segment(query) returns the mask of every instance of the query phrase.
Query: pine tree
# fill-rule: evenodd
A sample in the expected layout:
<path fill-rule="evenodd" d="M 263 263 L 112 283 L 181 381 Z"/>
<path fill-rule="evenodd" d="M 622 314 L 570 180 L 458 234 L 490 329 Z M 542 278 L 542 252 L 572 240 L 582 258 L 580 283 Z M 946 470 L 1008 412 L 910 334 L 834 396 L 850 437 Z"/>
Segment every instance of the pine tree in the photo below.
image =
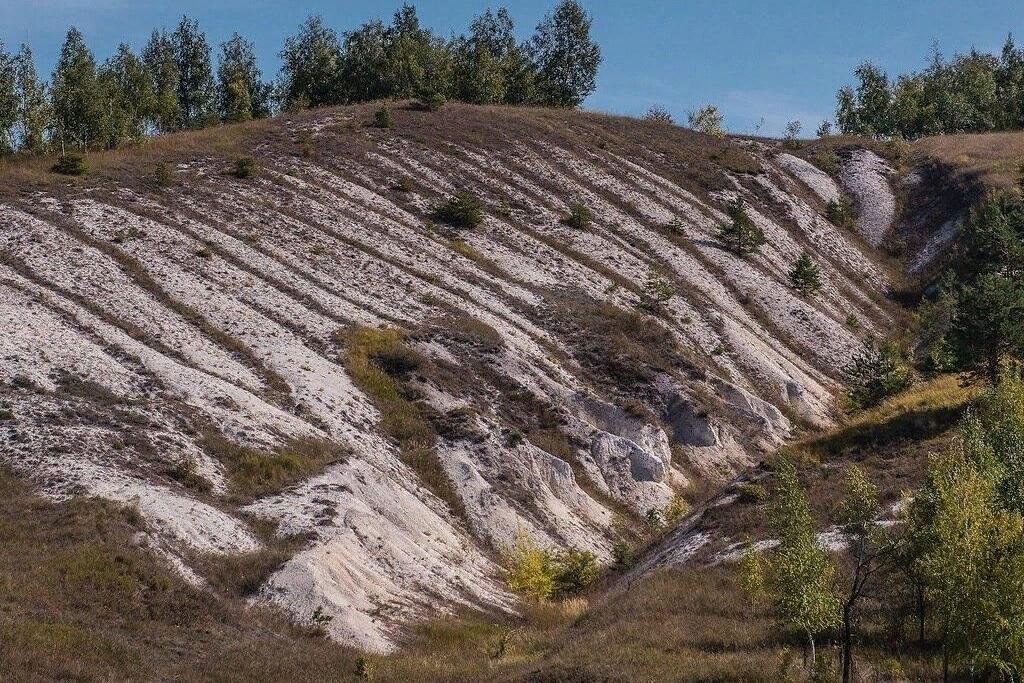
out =
<path fill-rule="evenodd" d="M 282 61 L 281 76 L 281 86 L 283 105 L 286 109 L 297 107 L 315 107 L 338 104 L 344 101 L 341 77 L 342 61 L 342 51 L 336 32 L 324 24 L 321 16 L 311 16 L 301 26 L 297 34 L 288 37 L 279 55 Z M 362 74 L 346 74 L 346 84 L 350 76 L 358 83 Z M 366 87 L 359 84 L 357 91 Z M 378 93 L 366 93 L 372 96 Z"/>
<path fill-rule="evenodd" d="M 204 33 L 200 30 L 197 22 L 184 15 L 172 36 L 174 56 L 178 72 L 178 102 L 181 112 L 181 125 L 185 128 L 200 128 L 211 124 L 216 118 L 216 89 L 212 72 L 211 51 Z"/>
<path fill-rule="evenodd" d="M 16 148 L 15 133 L 14 129 L 18 119 L 17 65 L 15 56 L 6 51 L 0 42 L 0 157 L 13 153 Z"/>
<path fill-rule="evenodd" d="M 909 369 L 903 364 L 897 349 L 892 344 L 876 345 L 873 339 L 867 339 L 860 350 L 841 371 L 846 384 L 848 397 L 852 405 L 857 408 L 873 407 L 886 398 L 900 392 L 910 385 L 911 379 Z"/>
<path fill-rule="evenodd" d="M 221 45 L 221 54 L 218 69 L 218 107 L 222 121 L 241 121 L 257 118 L 264 118 L 270 115 L 270 87 L 262 81 L 262 75 L 258 67 L 253 44 L 235 33 L 230 40 Z"/>
<path fill-rule="evenodd" d="M 20 131 L 20 150 L 35 154 L 44 153 L 46 144 L 46 132 L 51 126 L 52 112 L 46 86 L 38 77 L 31 49 L 26 45 L 22 44 L 16 57 L 18 104 L 18 122 L 17 127 Z"/>
<path fill-rule="evenodd" d="M 601 48 L 591 39 L 590 32 L 592 20 L 576 0 L 563 0 L 552 13 L 545 17 L 537 28 L 531 44 L 533 60 L 536 67 L 538 96 L 543 105 L 559 107 L 578 107 L 595 88 L 596 77 L 601 60 Z"/>
<path fill-rule="evenodd" d="M 810 296 L 819 291 L 822 285 L 819 268 L 805 250 L 795 261 L 789 273 L 790 285 L 802 296 Z"/>
<path fill-rule="evenodd" d="M 727 214 L 731 221 L 719 227 L 718 239 L 728 250 L 741 257 L 745 256 L 757 250 L 766 241 L 763 232 L 752 220 L 747 214 L 742 199 L 737 198 L 727 206 Z"/>
<path fill-rule="evenodd" d="M 57 140 L 62 146 L 69 145 L 83 149 L 100 142 L 100 106 L 96 62 L 81 33 L 74 27 L 68 31 L 52 80 L 52 99 Z"/>
<path fill-rule="evenodd" d="M 172 39 L 166 32 L 154 30 L 142 53 L 143 62 L 153 80 L 154 90 L 154 99 L 149 124 L 158 132 L 164 133 L 178 130 L 181 126 L 181 109 L 178 99 L 180 76 Z"/>
<path fill-rule="evenodd" d="M 1024 287 L 1019 278 L 998 273 L 987 273 L 978 277 L 969 285 L 962 287 L 958 297 L 959 301 L 948 338 L 960 367 L 969 370 L 993 383 L 997 381 L 1005 360 L 1019 366 L 1024 360 L 1024 326 L 1020 323 L 1024 315 Z"/>

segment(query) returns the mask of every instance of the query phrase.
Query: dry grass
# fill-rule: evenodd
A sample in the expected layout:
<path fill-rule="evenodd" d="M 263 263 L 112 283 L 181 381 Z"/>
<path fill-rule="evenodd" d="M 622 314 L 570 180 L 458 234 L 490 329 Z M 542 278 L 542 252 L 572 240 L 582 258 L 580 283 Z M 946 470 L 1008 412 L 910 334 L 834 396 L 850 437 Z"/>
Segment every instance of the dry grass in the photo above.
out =
<path fill-rule="evenodd" d="M 398 330 L 358 327 L 340 336 L 345 348 L 344 364 L 349 375 L 355 383 L 374 403 L 381 414 L 380 429 L 397 443 L 402 460 L 416 472 L 425 486 L 447 503 L 456 514 L 463 513 L 463 505 L 440 461 L 436 449 L 437 435 L 426 412 L 418 402 L 411 399 L 401 377 L 409 368 L 409 359 L 419 356 L 404 343 L 404 333 Z M 401 359 L 402 367 L 395 366 L 396 359 Z"/>
<path fill-rule="evenodd" d="M 0 679 L 7 681 L 211 680 L 216 681 L 279 680 L 353 680 L 355 654 L 308 631 L 292 627 L 283 618 L 271 612 L 245 606 L 241 601 L 192 589 L 146 549 L 134 547 L 130 541 L 139 524 L 137 514 L 96 499 L 77 499 L 60 505 L 35 497 L 20 480 L 0 469 Z"/>
<path fill-rule="evenodd" d="M 202 445 L 206 452 L 225 466 L 230 482 L 230 492 L 237 500 L 246 501 L 277 492 L 298 481 L 304 479 L 345 458 L 351 452 L 348 447 L 331 442 L 310 438 L 297 438 L 288 440 L 274 451 L 266 451 L 237 444 L 215 431 L 209 430 L 204 436 Z"/>
<path fill-rule="evenodd" d="M 1002 188 L 1017 185 L 1021 177 L 1020 167 L 1024 160 L 1024 131 L 1009 132 L 936 136 L 921 139 L 913 144 L 914 155 L 919 159 L 932 159 L 945 166 L 953 169 L 963 177 L 975 180 L 987 187 Z"/>

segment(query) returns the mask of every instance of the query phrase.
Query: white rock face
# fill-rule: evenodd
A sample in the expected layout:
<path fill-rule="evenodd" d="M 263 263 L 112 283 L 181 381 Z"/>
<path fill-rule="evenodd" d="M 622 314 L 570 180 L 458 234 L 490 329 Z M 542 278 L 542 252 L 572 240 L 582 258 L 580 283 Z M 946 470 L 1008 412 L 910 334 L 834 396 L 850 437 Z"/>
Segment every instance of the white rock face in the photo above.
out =
<path fill-rule="evenodd" d="M 709 192 L 682 182 L 678 162 L 641 147 L 604 150 L 542 129 L 504 145 L 443 139 L 431 146 L 393 134 L 355 128 L 362 151 L 310 159 L 268 151 L 261 175 L 244 182 L 226 177 L 215 161 L 197 160 L 181 168 L 183 184 L 157 192 L 130 186 L 37 195 L 0 205 L 0 420 L 0 457 L 54 496 L 94 494 L 137 507 L 148 527 L 142 540 L 195 583 L 202 583 L 183 556 L 254 552 L 265 545 L 248 520 L 255 516 L 276 522 L 276 534 L 308 540 L 269 580 L 254 601 L 279 605 L 303 622 L 326 613 L 333 637 L 371 650 L 390 650 L 407 624 L 459 605 L 513 608 L 495 557 L 525 531 L 547 547 L 575 547 L 609 560 L 617 509 L 629 509 L 636 519 L 664 507 L 697 478 L 728 478 L 789 438 L 792 416 L 823 425 L 832 420 L 837 371 L 861 343 L 846 318 L 855 315 L 864 333 L 884 328 L 892 319 L 882 303 L 888 282 L 854 240 L 823 218 L 823 203 L 839 191 L 827 176 L 798 158 L 752 147 L 765 172 L 728 178 L 728 190 Z M 436 458 L 461 504 L 457 513 L 429 490 L 380 426 L 382 414 L 346 369 L 337 332 L 352 325 L 402 327 L 438 372 L 411 382 L 432 422 L 467 409 L 466 433 L 437 431 Z M 242 504 L 232 494 L 231 471 L 208 446 L 211 431 L 245 447 L 270 450 L 291 439 L 321 439 L 348 445 L 349 457 L 283 490 Z M 642 311 L 631 324 L 664 328 L 686 366 L 627 369 L 650 378 L 639 384 L 593 374 L 591 353 L 608 353 L 608 362 L 629 365 L 624 339 L 602 338 L 579 315 L 582 303 L 606 311 Z M 858 151 L 843 170 L 843 185 L 858 201 L 865 236 L 876 245 L 890 227 L 894 206 L 881 159 Z M 739 259 L 715 243 L 726 201 L 738 195 L 770 240 L 758 253 Z M 488 207 L 482 225 L 456 236 L 431 223 L 429 209 L 457 187 L 477 192 Z M 799 297 L 787 286 L 789 265 L 805 249 L 823 266 L 824 288 L 813 300 Z M 595 214 L 588 230 L 572 229 L 561 222 L 573 202 L 584 202 Z M 647 283 L 657 275 L 674 293 L 654 309 L 645 300 Z M 319 140 L 335 124 L 326 119 L 304 129 Z M 209 491 L 188 486 L 185 469 L 209 481 Z M 472 336 L 483 328 L 499 340 L 486 349 Z M 411 192 L 393 189 L 402 177 L 413 180 Z M 694 536 L 682 556 L 705 542 Z"/>
<path fill-rule="evenodd" d="M 893 170 L 881 157 L 868 150 L 856 150 L 842 165 L 840 171 L 841 180 L 844 187 L 854 198 L 858 212 L 857 229 L 867 242 L 875 247 L 879 247 L 895 221 L 896 202 L 888 178 L 892 176 Z"/>

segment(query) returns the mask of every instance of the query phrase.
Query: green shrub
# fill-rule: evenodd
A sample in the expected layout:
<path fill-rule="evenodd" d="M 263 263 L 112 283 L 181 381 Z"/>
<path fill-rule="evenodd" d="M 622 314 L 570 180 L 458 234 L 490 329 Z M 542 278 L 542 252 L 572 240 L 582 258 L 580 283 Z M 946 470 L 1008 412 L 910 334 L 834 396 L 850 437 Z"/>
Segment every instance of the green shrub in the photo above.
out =
<path fill-rule="evenodd" d="M 652 105 L 643 116 L 644 120 L 651 122 L 670 125 L 674 123 L 673 118 L 669 111 L 665 108 L 659 105 Z"/>
<path fill-rule="evenodd" d="M 635 562 L 635 552 L 631 543 L 623 538 L 618 538 L 613 542 L 612 552 L 613 566 L 621 570 L 625 570 L 631 568 Z"/>
<path fill-rule="evenodd" d="M 731 221 L 719 227 L 718 238 L 724 247 L 738 256 L 743 257 L 759 249 L 766 241 L 763 231 L 754 223 L 747 213 L 742 199 L 737 198 L 727 206 L 727 214 Z"/>
<path fill-rule="evenodd" d="M 391 110 L 387 107 L 382 107 L 376 111 L 374 115 L 374 127 L 385 129 L 393 127 L 393 116 Z"/>
<path fill-rule="evenodd" d="M 159 161 L 156 166 L 154 173 L 154 181 L 158 187 L 170 187 L 174 182 L 173 172 L 168 164 L 163 161 Z"/>
<path fill-rule="evenodd" d="M 910 371 L 904 363 L 898 350 L 893 344 L 876 345 L 873 340 L 869 339 L 842 372 L 847 388 L 848 397 L 852 406 L 856 408 L 867 408 L 877 405 L 886 398 L 902 391 L 911 385 Z"/>
<path fill-rule="evenodd" d="M 234 176 L 240 179 L 244 179 L 249 178 L 257 174 L 258 170 L 258 165 L 252 157 L 246 156 L 240 157 L 235 160 L 233 171 Z"/>
<path fill-rule="evenodd" d="M 760 504 L 766 501 L 768 496 L 767 491 L 763 485 L 754 483 L 744 483 L 737 486 L 736 490 L 739 502 L 749 504 Z"/>
<path fill-rule="evenodd" d="M 811 296 L 821 289 L 822 283 L 818 266 L 814 263 L 809 254 L 805 251 L 797 258 L 788 274 L 791 286 L 802 296 Z"/>
<path fill-rule="evenodd" d="M 714 105 L 708 105 L 700 109 L 688 113 L 688 125 L 691 129 L 711 136 L 722 140 L 725 136 L 725 131 L 723 126 L 724 118 L 719 109 Z"/>
<path fill-rule="evenodd" d="M 436 220 L 458 228 L 473 228 L 482 223 L 484 217 L 483 204 L 480 199 L 468 191 L 460 191 L 435 208 L 431 215 Z"/>
<path fill-rule="evenodd" d="M 554 592 L 556 596 L 561 597 L 573 596 L 580 593 L 597 579 L 600 573 L 600 569 L 595 555 L 590 552 L 571 549 L 557 554 L 554 559 Z"/>
<path fill-rule="evenodd" d="M 576 203 L 570 206 L 570 213 L 563 221 L 564 224 L 570 227 L 581 230 L 586 229 L 590 226 L 593 218 L 592 212 L 586 207 L 578 203 Z"/>
<path fill-rule="evenodd" d="M 52 171 L 60 174 L 72 176 L 80 176 L 86 174 L 88 171 L 87 165 L 83 156 L 79 154 L 70 153 L 61 156 L 52 168 Z"/>
<path fill-rule="evenodd" d="M 840 159 L 837 153 L 831 149 L 826 149 L 818 152 L 815 157 L 815 165 L 822 171 L 831 176 L 837 176 L 840 166 Z"/>
<path fill-rule="evenodd" d="M 676 493 L 662 513 L 666 524 L 670 525 L 674 525 L 680 521 L 690 510 L 690 505 L 684 497 Z"/>
<path fill-rule="evenodd" d="M 515 542 L 505 555 L 505 571 L 509 586 L 512 590 L 538 602 L 542 602 L 554 597 L 562 598 L 577 595 L 598 578 L 600 570 L 594 553 L 571 549 L 558 552 L 542 548 L 524 531 L 517 534 Z"/>
<path fill-rule="evenodd" d="M 829 221 L 838 227 L 849 229 L 854 227 L 856 216 L 855 208 L 853 202 L 847 197 L 842 197 L 840 200 L 830 200 L 826 206 L 826 216 Z"/>
<path fill-rule="evenodd" d="M 431 112 L 437 111 L 443 107 L 447 102 L 446 97 L 439 91 L 435 88 L 431 87 L 425 87 L 420 90 L 416 104 L 419 109 Z"/>

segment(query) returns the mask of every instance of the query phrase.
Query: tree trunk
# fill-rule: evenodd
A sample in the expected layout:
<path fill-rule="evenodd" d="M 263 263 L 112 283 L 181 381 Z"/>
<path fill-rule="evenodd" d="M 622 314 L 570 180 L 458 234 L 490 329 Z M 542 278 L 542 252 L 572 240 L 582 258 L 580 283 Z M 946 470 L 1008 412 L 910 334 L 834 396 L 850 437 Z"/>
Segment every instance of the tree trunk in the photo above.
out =
<path fill-rule="evenodd" d="M 924 591 L 923 583 L 918 581 L 917 590 L 918 636 L 919 645 L 923 646 L 925 638 L 925 614 Z"/>
<path fill-rule="evenodd" d="M 842 683 L 850 683 L 852 672 L 852 606 L 848 601 L 843 608 L 842 647 Z"/>
<path fill-rule="evenodd" d="M 816 667 L 816 655 L 815 644 L 813 636 L 809 631 L 808 633 L 808 637 L 810 649 L 810 667 L 812 675 Z"/>

